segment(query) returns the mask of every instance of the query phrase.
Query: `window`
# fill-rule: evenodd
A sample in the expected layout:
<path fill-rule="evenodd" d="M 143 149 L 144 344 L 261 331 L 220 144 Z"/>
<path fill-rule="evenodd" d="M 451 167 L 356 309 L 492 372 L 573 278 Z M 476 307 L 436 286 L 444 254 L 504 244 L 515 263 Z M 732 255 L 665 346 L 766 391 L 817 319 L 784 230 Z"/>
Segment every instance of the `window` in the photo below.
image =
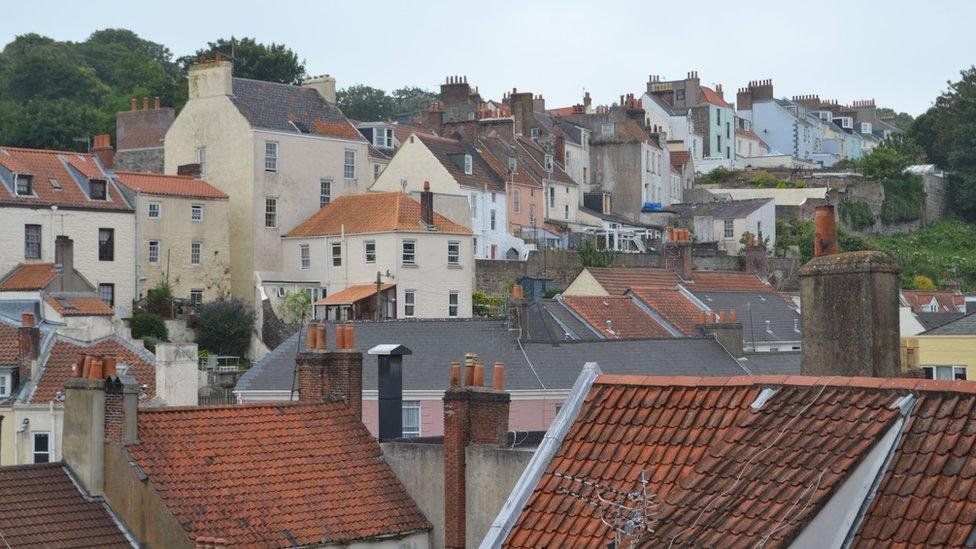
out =
<path fill-rule="evenodd" d="M 190 299 L 191 305 L 197 305 L 203 302 L 203 289 L 190 289 Z"/>
<path fill-rule="evenodd" d="M 564 219 L 568 220 L 569 218 L 569 205 L 567 204 L 565 205 L 564 206 Z"/>
<path fill-rule="evenodd" d="M 196 149 L 197 162 L 199 165 L 199 174 L 198 178 L 203 178 L 206 171 L 206 148 L 202 146 Z"/>
<path fill-rule="evenodd" d="M 100 299 L 104 302 L 110 307 L 114 307 L 114 292 L 115 288 L 114 284 L 110 283 L 103 283 L 99 285 L 99 295 Z"/>
<path fill-rule="evenodd" d="M 683 89 L 679 89 L 675 90 L 675 99 L 679 101 L 684 101 L 685 99 L 685 90 Z"/>
<path fill-rule="evenodd" d="M 304 288 L 305 293 L 307 294 L 311 303 L 313 303 L 318 300 L 319 296 L 319 288 Z"/>
<path fill-rule="evenodd" d="M 515 173 L 517 170 L 517 158 L 515 157 L 509 157 L 508 160 L 508 169 L 510 173 Z"/>
<path fill-rule="evenodd" d="M 495 231 L 496 227 L 496 210 L 492 209 L 490 212 L 490 229 Z"/>
<path fill-rule="evenodd" d="M 17 195 L 32 195 L 32 175 L 18 174 L 16 178 L 15 187 L 15 191 Z"/>
<path fill-rule="evenodd" d="M 550 172 L 554 171 L 554 160 L 552 154 L 546 154 L 544 158 L 544 167 L 545 171 Z"/>
<path fill-rule="evenodd" d="M 734 238 L 734 228 L 733 223 L 734 223 L 733 219 L 724 219 L 724 238 L 729 239 Z"/>
<path fill-rule="evenodd" d="M 151 264 L 158 264 L 159 260 L 159 240 L 150 240 L 148 244 L 148 262 Z"/>
<path fill-rule="evenodd" d="M 300 267 L 302 270 L 306 270 L 310 268 L 310 246 L 307 244 L 300 244 Z"/>
<path fill-rule="evenodd" d="M 148 218 L 153 219 L 159 219 L 161 216 L 161 203 L 157 202 L 149 202 L 147 206 L 147 212 Z"/>
<path fill-rule="evenodd" d="M 602 130 L 602 135 L 607 136 L 612 136 L 614 132 L 614 127 L 612 123 L 604 123 L 605 124 L 602 124 L 601 132 Z"/>
<path fill-rule="evenodd" d="M 521 212 L 520 190 L 516 189 L 513 192 L 513 202 L 514 212 L 517 214 Z"/>
<path fill-rule="evenodd" d="M 477 237 L 473 237 L 472 244 L 473 242 L 473 252 L 476 256 L 478 253 L 478 242 Z"/>
<path fill-rule="evenodd" d="M 332 179 L 322 179 L 320 182 L 320 208 L 326 206 L 331 202 L 332 188 Z"/>
<path fill-rule="evenodd" d="M 331 249 L 332 265 L 335 267 L 341 266 L 342 262 L 342 247 L 341 243 L 334 243 L 331 245 Z"/>
<path fill-rule="evenodd" d="M 202 247 L 202 243 L 194 241 L 195 242 L 191 242 L 191 248 L 190 261 L 191 265 L 201 265 Z"/>
<path fill-rule="evenodd" d="M 197 222 L 202 221 L 203 215 L 204 206 L 201 204 L 192 204 L 191 207 L 191 213 L 190 220 Z"/>
<path fill-rule="evenodd" d="M 89 184 L 90 188 L 90 193 L 91 199 L 96 200 L 107 200 L 106 187 L 106 182 L 101 180 L 90 180 Z"/>
<path fill-rule="evenodd" d="M 530 134 L 531 138 L 535 139 L 539 137 L 539 128 L 535 127 L 530 129 Z"/>
<path fill-rule="evenodd" d="M 412 240 L 404 240 L 402 246 L 402 262 L 405 264 L 409 264 L 411 265 L 416 263 L 416 241 Z"/>
<path fill-rule="evenodd" d="M 356 151 L 354 150 L 346 149 L 344 156 L 344 178 L 348 180 L 352 180 L 356 179 Z"/>
<path fill-rule="evenodd" d="M 478 214 L 478 206 L 477 195 L 472 194 L 470 197 L 471 209 L 473 219 L 478 217 L 477 212 Z"/>
<path fill-rule="evenodd" d="M 549 192 L 549 204 L 550 208 L 554 208 L 555 206 L 555 187 L 551 186 L 550 186 L 548 190 Z"/>
<path fill-rule="evenodd" d="M 286 293 L 285 287 L 281 286 L 279 286 L 278 288 L 277 286 L 276 294 L 278 298 L 282 298 L 285 297 Z"/>
<path fill-rule="evenodd" d="M 471 175 L 473 172 L 473 165 L 472 156 L 469 154 L 464 154 L 464 173 L 467 175 Z"/>
<path fill-rule="evenodd" d="M 25 224 L 25 259 L 41 259 L 41 250 L 42 234 L 40 225 L 32 224 Z"/>
<path fill-rule="evenodd" d="M 455 266 L 460 265 L 460 242 L 452 241 L 448 243 L 448 265 Z"/>
<path fill-rule="evenodd" d="M 496 203 L 497 197 L 497 193 L 492 192 L 491 195 L 491 203 Z"/>
<path fill-rule="evenodd" d="M 375 241 L 370 240 L 364 242 L 364 259 L 366 263 L 376 263 L 376 245 Z"/>
<path fill-rule="evenodd" d="M 106 228 L 101 228 L 98 230 L 99 242 L 99 261 L 114 261 L 114 229 Z"/>
<path fill-rule="evenodd" d="M 10 396 L 10 384 L 8 380 L 10 379 L 10 374 L 0 374 L 0 397 L 5 397 Z"/>
<path fill-rule="evenodd" d="M 406 290 L 404 294 L 404 317 L 413 317 L 415 313 L 415 290 Z"/>
<path fill-rule="evenodd" d="M 717 106 L 716 111 L 716 121 L 718 126 L 721 126 L 721 110 Z"/>
<path fill-rule="evenodd" d="M 933 366 L 923 366 L 922 368 L 925 374 L 928 379 L 947 380 L 967 380 L 967 369 L 963 366 L 949 366 L 935 365 Z"/>
<path fill-rule="evenodd" d="M 265 171 L 270 172 L 277 172 L 278 146 L 278 142 L 267 141 L 269 142 L 265 142 Z"/>
<path fill-rule="evenodd" d="M 459 297 L 459 291 L 449 291 L 449 304 L 448 317 L 458 317 Z"/>
<path fill-rule="evenodd" d="M 405 437 L 417 437 L 421 436 L 420 416 L 420 401 L 402 401 L 402 435 Z"/>
<path fill-rule="evenodd" d="M 277 198 L 266 198 L 265 217 L 265 228 L 277 228 Z"/>
<path fill-rule="evenodd" d="M 59 191 L 63 190 L 62 186 L 58 179 L 54 178 L 50 178 L 49 181 L 51 186 L 53 190 Z"/>
<path fill-rule="evenodd" d="M 32 451 L 33 457 L 33 463 L 46 463 L 50 462 L 50 440 L 49 433 L 43 432 L 32 432 L 33 440 Z"/>
<path fill-rule="evenodd" d="M 720 154 L 722 147 L 722 139 L 721 135 L 717 135 L 716 137 L 717 141 L 717 149 Z"/>
<path fill-rule="evenodd" d="M 390 128 L 373 128 L 374 146 L 381 148 L 394 148 L 393 134 L 393 130 Z"/>

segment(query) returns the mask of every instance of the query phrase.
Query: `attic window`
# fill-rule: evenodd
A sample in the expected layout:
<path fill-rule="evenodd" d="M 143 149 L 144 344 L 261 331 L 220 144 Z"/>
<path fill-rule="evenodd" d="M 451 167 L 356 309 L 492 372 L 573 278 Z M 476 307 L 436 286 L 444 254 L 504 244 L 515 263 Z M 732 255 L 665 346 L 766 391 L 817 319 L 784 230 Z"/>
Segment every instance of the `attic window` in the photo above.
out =
<path fill-rule="evenodd" d="M 24 174 L 16 174 L 15 191 L 18 196 L 28 196 L 33 195 L 32 181 L 33 177 L 32 175 Z"/>
<path fill-rule="evenodd" d="M 106 181 L 102 180 L 90 180 L 90 196 L 92 200 L 106 200 Z"/>
<path fill-rule="evenodd" d="M 472 175 L 473 171 L 473 167 L 472 156 L 469 154 L 465 154 L 464 159 L 464 173 L 467 175 Z"/>
<path fill-rule="evenodd" d="M 52 189 L 57 190 L 62 190 L 62 187 L 60 182 L 55 178 L 50 178 L 49 181 L 52 188 Z"/>

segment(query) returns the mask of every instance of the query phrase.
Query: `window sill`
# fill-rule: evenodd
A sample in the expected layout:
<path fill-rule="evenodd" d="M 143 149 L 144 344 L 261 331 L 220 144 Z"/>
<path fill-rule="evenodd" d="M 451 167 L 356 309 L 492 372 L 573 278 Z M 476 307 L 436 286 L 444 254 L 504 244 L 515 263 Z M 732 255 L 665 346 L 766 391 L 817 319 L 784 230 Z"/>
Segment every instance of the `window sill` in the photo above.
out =
<path fill-rule="evenodd" d="M 452 265 L 450 264 L 446 267 L 449 269 L 459 270 L 463 269 L 463 266 L 461 265 Z"/>
<path fill-rule="evenodd" d="M 416 269 L 414 268 L 419 268 L 419 265 L 415 263 L 402 263 L 401 266 L 405 268 Z"/>

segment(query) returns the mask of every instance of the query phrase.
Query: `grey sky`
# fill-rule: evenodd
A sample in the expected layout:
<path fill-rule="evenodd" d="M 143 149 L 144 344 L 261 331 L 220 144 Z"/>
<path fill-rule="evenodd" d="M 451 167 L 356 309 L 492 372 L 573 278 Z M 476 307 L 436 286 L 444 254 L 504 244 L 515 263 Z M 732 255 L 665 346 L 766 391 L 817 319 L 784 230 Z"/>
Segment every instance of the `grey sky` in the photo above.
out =
<path fill-rule="evenodd" d="M 512 87 L 545 95 L 548 107 L 576 104 L 585 87 L 598 103 L 610 103 L 621 94 L 643 92 L 649 73 L 675 78 L 697 69 L 704 84 L 723 83 L 727 99 L 734 99 L 734 90 L 750 80 L 772 78 L 777 96 L 815 93 L 826 99 L 850 100 L 875 98 L 878 104 L 916 115 L 924 111 L 960 70 L 976 62 L 976 1 L 894 0 L 872 2 L 855 0 L 712 2 L 529 1 L 458 2 L 454 1 L 355 2 L 241 1 L 227 3 L 175 0 L 143 2 L 32 0 L 4 9 L 0 38 L 6 44 L 17 34 L 36 32 L 63 40 L 82 40 L 95 29 L 121 26 L 168 47 L 179 57 L 220 36 L 252 36 L 261 41 L 285 43 L 306 60 L 309 74 L 333 73 L 341 87 L 360 82 L 388 90 L 407 84 L 436 89 L 448 74 L 467 75 L 486 98 L 497 98 Z"/>

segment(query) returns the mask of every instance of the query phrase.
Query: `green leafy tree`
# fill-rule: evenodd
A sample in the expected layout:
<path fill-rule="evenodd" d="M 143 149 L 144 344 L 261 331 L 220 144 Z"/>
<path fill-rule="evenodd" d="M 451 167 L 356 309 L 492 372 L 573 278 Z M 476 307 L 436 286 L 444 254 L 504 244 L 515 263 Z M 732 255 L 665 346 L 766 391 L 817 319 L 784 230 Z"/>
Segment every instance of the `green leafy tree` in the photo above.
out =
<path fill-rule="evenodd" d="M 282 299 L 282 312 L 284 321 L 292 324 L 299 323 L 310 317 L 312 302 L 308 293 L 304 291 L 288 291 Z"/>
<path fill-rule="evenodd" d="M 221 298 L 201 305 L 197 313 L 195 327 L 197 342 L 200 347 L 221 355 L 244 356 L 248 350 L 255 319 L 254 311 L 242 300 Z"/>
<path fill-rule="evenodd" d="M 234 75 L 238 77 L 289 84 L 299 84 L 306 76 L 304 60 L 300 60 L 295 52 L 283 44 L 263 44 L 249 37 L 237 38 L 232 36 L 228 39 L 224 38 L 208 43 L 206 47 L 198 50 L 192 55 L 179 58 L 179 63 L 186 70 L 193 64 L 202 59 L 213 59 L 218 52 L 234 63 Z"/>
<path fill-rule="evenodd" d="M 615 256 L 613 250 L 599 247 L 595 244 L 592 237 L 586 236 L 582 240 L 576 249 L 579 260 L 583 267 L 608 267 L 612 266 Z"/>
<path fill-rule="evenodd" d="M 394 114 L 413 113 L 425 110 L 439 98 L 437 94 L 419 87 L 403 87 L 395 90 L 390 94 L 394 103 Z"/>
<path fill-rule="evenodd" d="M 395 113 L 396 108 L 394 99 L 387 95 L 385 91 L 365 85 L 357 84 L 341 90 L 337 94 L 337 104 L 347 117 L 360 121 L 382 121 L 389 120 Z"/>
<path fill-rule="evenodd" d="M 130 327 L 133 339 L 142 339 L 148 336 L 153 337 L 158 341 L 168 341 L 168 330 L 163 319 L 157 315 L 150 313 L 138 313 L 133 315 L 130 321 Z"/>
<path fill-rule="evenodd" d="M 906 130 L 910 127 L 914 120 L 913 116 L 904 112 L 897 112 L 892 108 L 879 107 L 877 110 L 878 117 L 891 116 L 894 118 L 888 122 L 902 130 Z"/>

